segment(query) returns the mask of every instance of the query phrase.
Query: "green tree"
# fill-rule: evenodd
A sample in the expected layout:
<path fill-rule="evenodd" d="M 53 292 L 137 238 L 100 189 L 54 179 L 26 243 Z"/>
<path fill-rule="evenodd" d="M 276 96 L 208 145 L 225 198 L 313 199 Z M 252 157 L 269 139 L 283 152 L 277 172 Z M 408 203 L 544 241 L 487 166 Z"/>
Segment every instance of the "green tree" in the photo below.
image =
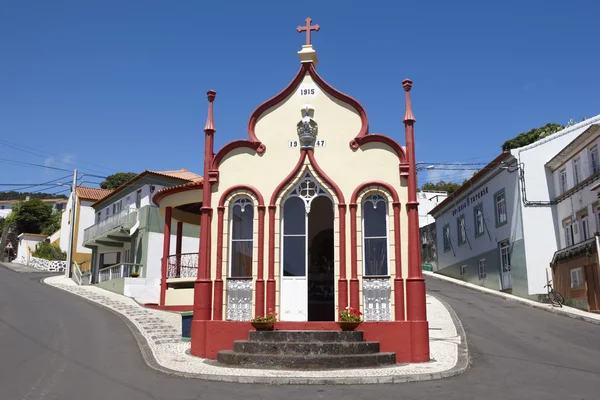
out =
<path fill-rule="evenodd" d="M 539 128 L 535 128 L 530 130 L 526 132 L 521 133 L 513 138 L 505 141 L 502 146 L 502 150 L 505 151 L 516 148 L 528 145 L 559 131 L 565 128 L 564 126 L 559 124 L 553 123 L 549 123 L 544 126 Z"/>
<path fill-rule="evenodd" d="M 67 255 L 66 252 L 62 251 L 59 246 L 55 244 L 51 244 L 45 241 L 44 241 L 37 244 L 34 253 L 33 251 L 33 256 L 39 258 L 50 260 L 66 260 Z"/>
<path fill-rule="evenodd" d="M 108 176 L 105 180 L 100 183 L 100 187 L 103 189 L 109 189 L 113 190 L 119 187 L 130 180 L 137 176 L 137 174 L 132 172 L 118 172 Z"/>
<path fill-rule="evenodd" d="M 448 182 L 442 180 L 436 183 L 426 183 L 421 186 L 421 190 L 424 191 L 447 192 L 448 194 L 452 193 L 460 187 L 461 185 L 457 183 L 448 181 Z"/>
<path fill-rule="evenodd" d="M 49 219 L 42 225 L 41 229 L 41 233 L 50 236 L 61 228 L 62 213 L 58 211 L 54 211 Z"/>
<path fill-rule="evenodd" d="M 42 199 L 55 199 L 53 198 L 62 199 L 66 199 L 66 195 L 56 195 L 45 193 L 34 193 L 24 192 L 8 191 L 6 192 L 0 192 L 0 200 L 24 200 L 28 197 L 31 199 L 37 198 Z"/>
<path fill-rule="evenodd" d="M 43 229 L 52 217 L 52 207 L 38 199 L 34 199 L 23 202 L 16 205 L 6 219 L 6 222 L 13 224 L 15 230 L 17 235 L 24 233 L 32 233 L 37 234 L 42 233 Z"/>

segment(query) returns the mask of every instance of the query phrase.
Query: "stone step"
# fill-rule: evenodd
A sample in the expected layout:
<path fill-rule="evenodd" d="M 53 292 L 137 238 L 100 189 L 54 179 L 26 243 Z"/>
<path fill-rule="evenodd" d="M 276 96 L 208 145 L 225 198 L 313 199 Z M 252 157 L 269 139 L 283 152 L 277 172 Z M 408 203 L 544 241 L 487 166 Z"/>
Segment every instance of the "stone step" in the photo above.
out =
<path fill-rule="evenodd" d="M 290 369 L 303 370 L 336 369 L 361 368 L 395 364 L 395 353 L 355 354 L 347 355 L 305 355 L 259 354 L 239 353 L 229 350 L 224 350 L 217 353 L 217 361 L 224 364 L 245 367 L 267 369 Z"/>
<path fill-rule="evenodd" d="M 371 354 L 379 352 L 379 342 L 269 342 L 247 341 L 234 341 L 233 346 L 233 351 L 238 353 L 259 354 L 285 354 L 318 355 L 323 354 L 336 355 L 359 354 Z"/>
<path fill-rule="evenodd" d="M 312 342 L 363 342 L 363 331 L 288 331 L 284 330 L 264 331 L 255 331 L 251 330 L 248 335 L 249 341 L 262 342 L 299 342 L 303 343 Z"/>

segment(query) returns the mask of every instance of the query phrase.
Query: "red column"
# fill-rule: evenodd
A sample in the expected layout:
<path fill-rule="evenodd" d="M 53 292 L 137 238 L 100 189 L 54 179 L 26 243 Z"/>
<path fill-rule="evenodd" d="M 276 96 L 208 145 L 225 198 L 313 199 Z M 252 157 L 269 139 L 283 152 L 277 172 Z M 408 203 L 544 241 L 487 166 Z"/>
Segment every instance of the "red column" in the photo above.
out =
<path fill-rule="evenodd" d="M 177 222 L 176 243 L 176 260 L 177 272 L 177 276 L 180 276 L 181 270 L 181 262 L 182 246 L 183 226 L 183 222 L 179 221 Z"/>
<path fill-rule="evenodd" d="M 351 237 L 351 268 L 350 291 L 350 305 L 352 308 L 359 309 L 360 305 L 359 294 L 359 282 L 357 276 L 357 229 L 356 225 L 357 213 L 357 204 L 350 204 L 350 215 Z"/>
<path fill-rule="evenodd" d="M 346 278 L 346 225 L 345 227 L 346 219 L 346 204 L 338 204 L 339 218 L 339 260 L 340 276 L 338 282 L 338 305 L 341 310 L 345 309 L 348 304 L 348 282 Z"/>
<path fill-rule="evenodd" d="M 409 165 L 408 188 L 408 201 L 406 205 L 408 217 L 408 276 L 406 282 L 407 306 L 407 319 L 413 321 L 426 321 L 425 283 L 422 274 L 420 243 L 420 235 L 418 217 L 418 203 L 416 195 L 416 169 L 414 135 L 414 124 L 415 120 L 412 111 L 410 100 L 410 91 L 412 87 L 412 81 L 408 80 L 402 81 L 406 94 L 406 109 L 404 118 L 407 156 Z"/>
<path fill-rule="evenodd" d="M 218 219 L 217 226 L 217 243 L 216 266 L 216 275 L 214 285 L 214 306 L 213 304 L 214 313 L 213 320 L 223 320 L 223 291 L 224 283 L 222 279 L 223 248 L 223 236 L 224 216 L 225 206 L 220 206 L 217 210 Z"/>
<path fill-rule="evenodd" d="M 401 246 L 400 203 L 398 202 L 392 203 L 393 209 L 394 234 L 395 268 L 394 291 L 394 301 L 395 305 L 394 309 L 396 321 L 400 321 L 405 320 L 404 297 L 404 281 L 402 277 Z"/>
<path fill-rule="evenodd" d="M 265 292 L 264 269 L 264 229 L 265 209 L 264 205 L 258 207 L 258 239 L 257 278 L 255 290 L 255 315 L 263 316 L 265 312 Z"/>
<path fill-rule="evenodd" d="M 165 212 L 164 228 L 163 239 L 163 251 L 161 271 L 161 284 L 160 301 L 160 305 L 165 305 L 166 294 L 167 286 L 167 273 L 169 256 L 170 250 L 171 228 L 171 223 L 172 207 L 166 207 Z"/>
<path fill-rule="evenodd" d="M 275 300 L 276 288 L 274 276 L 275 250 L 275 216 L 276 206 L 272 205 L 268 206 L 269 220 L 269 242 L 268 246 L 269 262 L 268 268 L 267 291 L 266 301 L 267 309 L 275 310 Z"/>

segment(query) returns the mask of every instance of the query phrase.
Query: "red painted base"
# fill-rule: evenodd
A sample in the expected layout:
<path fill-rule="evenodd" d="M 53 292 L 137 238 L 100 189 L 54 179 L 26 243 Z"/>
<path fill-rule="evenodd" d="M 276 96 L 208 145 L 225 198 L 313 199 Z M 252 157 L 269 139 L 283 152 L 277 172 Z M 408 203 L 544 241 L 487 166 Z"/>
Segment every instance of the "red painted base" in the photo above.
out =
<path fill-rule="evenodd" d="M 380 343 L 380 352 L 395 352 L 397 363 L 406 363 L 425 362 L 430 360 L 429 351 L 428 321 L 391 321 L 389 322 L 364 322 L 356 330 L 364 332 L 364 340 L 369 341 L 376 341 Z M 231 350 L 235 340 L 247 340 L 249 331 L 254 329 L 249 322 L 219 321 L 211 321 L 193 320 L 192 325 L 191 355 L 215 360 L 217 352 L 221 350 Z M 340 329 L 336 322 L 276 322 L 274 330 L 330 330 L 339 331 Z"/>

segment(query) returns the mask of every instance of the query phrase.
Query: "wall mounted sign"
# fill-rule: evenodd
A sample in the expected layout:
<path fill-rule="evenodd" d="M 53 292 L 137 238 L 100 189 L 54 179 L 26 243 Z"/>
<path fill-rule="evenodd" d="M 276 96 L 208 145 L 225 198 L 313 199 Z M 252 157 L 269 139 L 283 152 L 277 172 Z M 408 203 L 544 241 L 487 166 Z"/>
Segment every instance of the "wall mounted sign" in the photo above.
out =
<path fill-rule="evenodd" d="M 486 187 L 474 193 L 468 197 L 461 204 L 457 206 L 453 209 L 452 214 L 454 216 L 458 213 L 462 212 L 464 210 L 470 205 L 477 202 L 478 200 L 488 193 L 488 187 Z"/>
<path fill-rule="evenodd" d="M 309 83 L 305 84 L 301 84 L 297 90 L 297 95 L 301 97 L 316 97 L 319 93 L 320 91 L 316 84 L 312 83 Z"/>

